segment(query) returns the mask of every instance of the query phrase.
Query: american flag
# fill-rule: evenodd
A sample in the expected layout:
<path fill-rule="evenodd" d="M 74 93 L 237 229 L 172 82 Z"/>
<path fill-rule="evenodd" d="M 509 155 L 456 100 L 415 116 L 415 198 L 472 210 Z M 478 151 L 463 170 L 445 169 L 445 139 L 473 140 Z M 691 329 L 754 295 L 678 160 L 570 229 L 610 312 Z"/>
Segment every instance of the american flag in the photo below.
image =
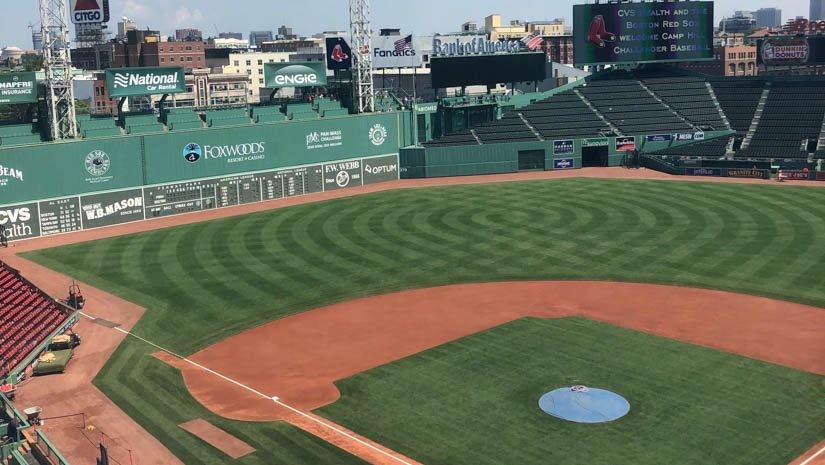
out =
<path fill-rule="evenodd" d="M 521 39 L 521 42 L 531 50 L 534 50 L 540 45 L 544 42 L 543 38 L 535 33 L 531 33 L 531 34 Z"/>
<path fill-rule="evenodd" d="M 395 52 L 400 53 L 406 50 L 412 50 L 413 46 L 412 45 L 412 34 L 405 37 L 394 42 Z"/>

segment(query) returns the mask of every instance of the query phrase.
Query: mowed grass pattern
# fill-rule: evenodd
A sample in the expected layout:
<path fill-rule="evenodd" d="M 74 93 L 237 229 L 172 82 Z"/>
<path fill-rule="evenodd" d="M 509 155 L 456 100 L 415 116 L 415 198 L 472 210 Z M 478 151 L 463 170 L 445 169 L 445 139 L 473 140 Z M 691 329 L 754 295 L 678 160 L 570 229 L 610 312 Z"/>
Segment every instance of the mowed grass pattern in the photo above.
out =
<path fill-rule="evenodd" d="M 342 394 L 341 400 L 316 412 L 429 465 L 568 464 L 610 465 L 619 464 L 650 465 L 670 464 L 787 465 L 825 435 L 825 387 L 821 376 L 581 318 L 549 320 L 525 318 L 479 333 L 336 382 Z M 611 390 L 625 397 L 632 404 L 628 415 L 614 422 L 594 425 L 572 423 L 544 414 L 537 401 L 547 391 L 581 384 Z"/>
<path fill-rule="evenodd" d="M 238 332 L 287 315 L 345 300 L 406 289 L 457 283 L 516 280 L 608 280 L 686 285 L 763 295 L 825 307 L 825 249 L 819 244 L 825 232 L 825 189 L 798 187 L 652 181 L 570 179 L 391 191 L 287 208 L 27 253 L 26 257 L 148 308 L 134 332 L 179 353 L 189 354 Z M 191 454 L 186 463 L 222 463 L 218 453 L 176 428 L 180 421 L 195 418 L 181 398 L 186 388 L 169 372 L 160 379 L 170 385 L 161 391 L 149 377 L 159 362 L 149 357 L 152 348 L 127 340 L 95 379 L 98 386 L 180 456 Z M 339 456 L 312 456 L 316 449 L 308 448 L 306 461 L 287 461 L 283 463 L 343 463 Z M 285 448 L 283 441 L 271 439 L 272 450 Z"/>

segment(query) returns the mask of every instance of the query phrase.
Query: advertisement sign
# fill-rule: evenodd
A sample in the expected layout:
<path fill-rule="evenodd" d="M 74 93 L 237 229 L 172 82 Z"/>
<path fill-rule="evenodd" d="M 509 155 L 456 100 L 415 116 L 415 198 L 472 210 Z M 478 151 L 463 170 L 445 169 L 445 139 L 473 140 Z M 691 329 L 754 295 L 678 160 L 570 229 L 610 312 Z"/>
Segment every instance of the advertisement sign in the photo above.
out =
<path fill-rule="evenodd" d="M 399 68 L 418 67 L 422 66 L 423 58 L 421 39 L 411 35 L 404 36 L 377 36 L 372 38 L 372 60 L 373 68 L 377 69 L 386 68 Z"/>
<path fill-rule="evenodd" d="M 14 73 L 4 73 L 0 74 L 0 104 L 37 103 L 37 96 L 36 73 L 32 72 L 16 72 Z"/>
<path fill-rule="evenodd" d="M 338 37 L 326 38 L 326 47 L 327 69 L 334 70 L 350 69 L 352 66 L 352 51 L 345 39 Z"/>
<path fill-rule="evenodd" d="M 713 60 L 713 24 L 714 20 L 713 1 L 687 1 L 683 2 L 610 3 L 574 5 L 574 65 L 613 64 L 620 63 L 689 60 Z"/>
<path fill-rule="evenodd" d="M 37 203 L 28 203 L 2 207 L 0 207 L 0 226 L 5 227 L 4 235 L 8 241 L 30 238 L 40 236 L 40 228 Z"/>
<path fill-rule="evenodd" d="M 636 150 L 635 141 L 635 137 L 620 137 L 615 139 L 616 151 L 632 151 Z"/>
<path fill-rule="evenodd" d="M 268 88 L 297 87 L 311 87 L 327 85 L 326 68 L 323 63 L 317 62 L 294 62 L 290 63 L 264 63 L 265 85 Z"/>
<path fill-rule="evenodd" d="M 104 10 L 102 6 L 102 0 L 70 0 L 70 18 L 74 24 L 87 24 L 100 23 L 104 22 Z"/>
<path fill-rule="evenodd" d="M 435 36 L 432 41 L 432 57 L 459 56 L 504 53 L 515 53 L 526 50 L 522 41 L 516 40 L 491 41 L 484 37 L 452 36 Z"/>
<path fill-rule="evenodd" d="M 416 113 L 432 113 L 438 110 L 438 102 L 432 102 L 429 103 L 416 104 L 414 108 Z"/>
<path fill-rule="evenodd" d="M 563 158 L 559 159 L 553 159 L 553 170 L 575 169 L 575 163 L 573 158 Z"/>
<path fill-rule="evenodd" d="M 810 180 L 809 171 L 799 170 L 779 170 L 779 179 L 800 180 Z"/>
<path fill-rule="evenodd" d="M 825 64 L 825 36 L 806 36 L 788 37 L 775 37 L 759 40 L 757 44 L 757 63 L 769 66 L 789 66 L 811 64 Z"/>
<path fill-rule="evenodd" d="M 671 141 L 672 139 L 672 135 L 668 134 L 660 134 L 656 135 L 650 135 L 646 136 L 646 141 L 649 142 L 664 142 Z"/>
<path fill-rule="evenodd" d="M 183 93 L 186 89 L 183 67 L 138 67 L 134 68 L 106 69 L 106 78 L 109 97 L 122 97 L 161 94 Z"/>
<path fill-rule="evenodd" d="M 449 87 L 460 87 L 472 85 L 493 85 L 499 83 L 532 82 L 543 81 L 547 76 L 547 58 L 545 54 L 537 52 L 487 55 L 476 55 L 449 57 L 435 57 L 430 60 L 432 83 L 433 88 L 441 89 Z"/>
<path fill-rule="evenodd" d="M 582 139 L 582 147 L 605 147 L 609 146 L 609 138 L 590 138 L 588 139 Z"/>
<path fill-rule="evenodd" d="M 144 219 L 144 213 L 143 192 L 141 188 L 131 190 L 81 196 L 81 210 L 84 229 L 89 229 L 142 220 Z"/>
<path fill-rule="evenodd" d="M 399 165 L 397 156 L 394 155 L 363 160 L 363 184 L 365 185 L 395 180 L 399 179 Z"/>
<path fill-rule="evenodd" d="M 323 168 L 324 178 L 324 191 L 335 190 L 362 185 L 361 170 L 361 160 L 353 160 L 353 161 L 325 164 Z"/>
<path fill-rule="evenodd" d="M 686 175 L 691 176 L 709 176 L 722 177 L 722 168 L 695 168 L 687 167 L 686 170 Z"/>
<path fill-rule="evenodd" d="M 675 140 L 680 141 L 701 141 L 705 139 L 705 134 L 702 132 L 697 132 L 695 133 L 691 133 L 675 134 Z"/>
<path fill-rule="evenodd" d="M 554 141 L 553 150 L 554 155 L 574 155 L 574 140 L 558 140 Z"/>
<path fill-rule="evenodd" d="M 825 181 L 825 171 L 817 171 L 816 174 L 816 180 L 819 181 Z"/>
<path fill-rule="evenodd" d="M 754 169 L 728 169 L 727 173 L 728 177 L 745 178 L 755 178 L 762 179 L 767 178 L 768 174 L 768 170 Z"/>

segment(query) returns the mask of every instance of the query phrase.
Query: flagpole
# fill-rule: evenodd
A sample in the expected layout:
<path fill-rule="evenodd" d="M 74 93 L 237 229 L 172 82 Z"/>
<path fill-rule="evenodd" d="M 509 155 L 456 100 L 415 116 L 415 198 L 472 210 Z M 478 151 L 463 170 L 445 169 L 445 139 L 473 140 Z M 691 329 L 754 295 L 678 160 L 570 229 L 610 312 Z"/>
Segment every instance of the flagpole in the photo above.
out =
<path fill-rule="evenodd" d="M 416 74 L 417 68 L 415 60 L 415 55 L 414 55 L 410 58 L 412 58 L 413 74 L 413 106 L 415 106 L 416 98 Z M 412 41 L 414 41 L 414 31 L 412 34 Z M 413 44 L 413 49 L 415 52 L 415 44 Z"/>

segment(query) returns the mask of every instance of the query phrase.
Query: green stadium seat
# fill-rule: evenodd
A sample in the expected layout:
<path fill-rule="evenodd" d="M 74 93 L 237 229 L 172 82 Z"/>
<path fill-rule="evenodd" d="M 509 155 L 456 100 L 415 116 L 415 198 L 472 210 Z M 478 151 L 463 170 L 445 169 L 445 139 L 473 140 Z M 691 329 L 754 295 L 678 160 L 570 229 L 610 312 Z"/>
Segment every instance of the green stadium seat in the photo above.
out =
<path fill-rule="evenodd" d="M 313 111 L 306 111 L 304 112 L 300 112 L 291 114 L 290 120 L 296 120 L 294 121 L 303 120 L 310 120 L 318 118 L 318 114 Z"/>
<path fill-rule="evenodd" d="M 202 129 L 204 128 L 202 121 L 198 120 L 199 121 L 187 121 L 173 122 L 168 124 L 168 129 L 171 131 L 181 130 Z"/>
<path fill-rule="evenodd" d="M 41 138 L 39 134 L 27 134 L 29 135 L 11 136 L 0 136 L 0 146 L 14 146 L 23 145 L 38 144 L 42 142 Z"/>
<path fill-rule="evenodd" d="M 113 125 L 111 127 L 92 129 L 81 129 L 81 135 L 84 139 L 103 138 L 122 135 L 120 128 Z"/>

